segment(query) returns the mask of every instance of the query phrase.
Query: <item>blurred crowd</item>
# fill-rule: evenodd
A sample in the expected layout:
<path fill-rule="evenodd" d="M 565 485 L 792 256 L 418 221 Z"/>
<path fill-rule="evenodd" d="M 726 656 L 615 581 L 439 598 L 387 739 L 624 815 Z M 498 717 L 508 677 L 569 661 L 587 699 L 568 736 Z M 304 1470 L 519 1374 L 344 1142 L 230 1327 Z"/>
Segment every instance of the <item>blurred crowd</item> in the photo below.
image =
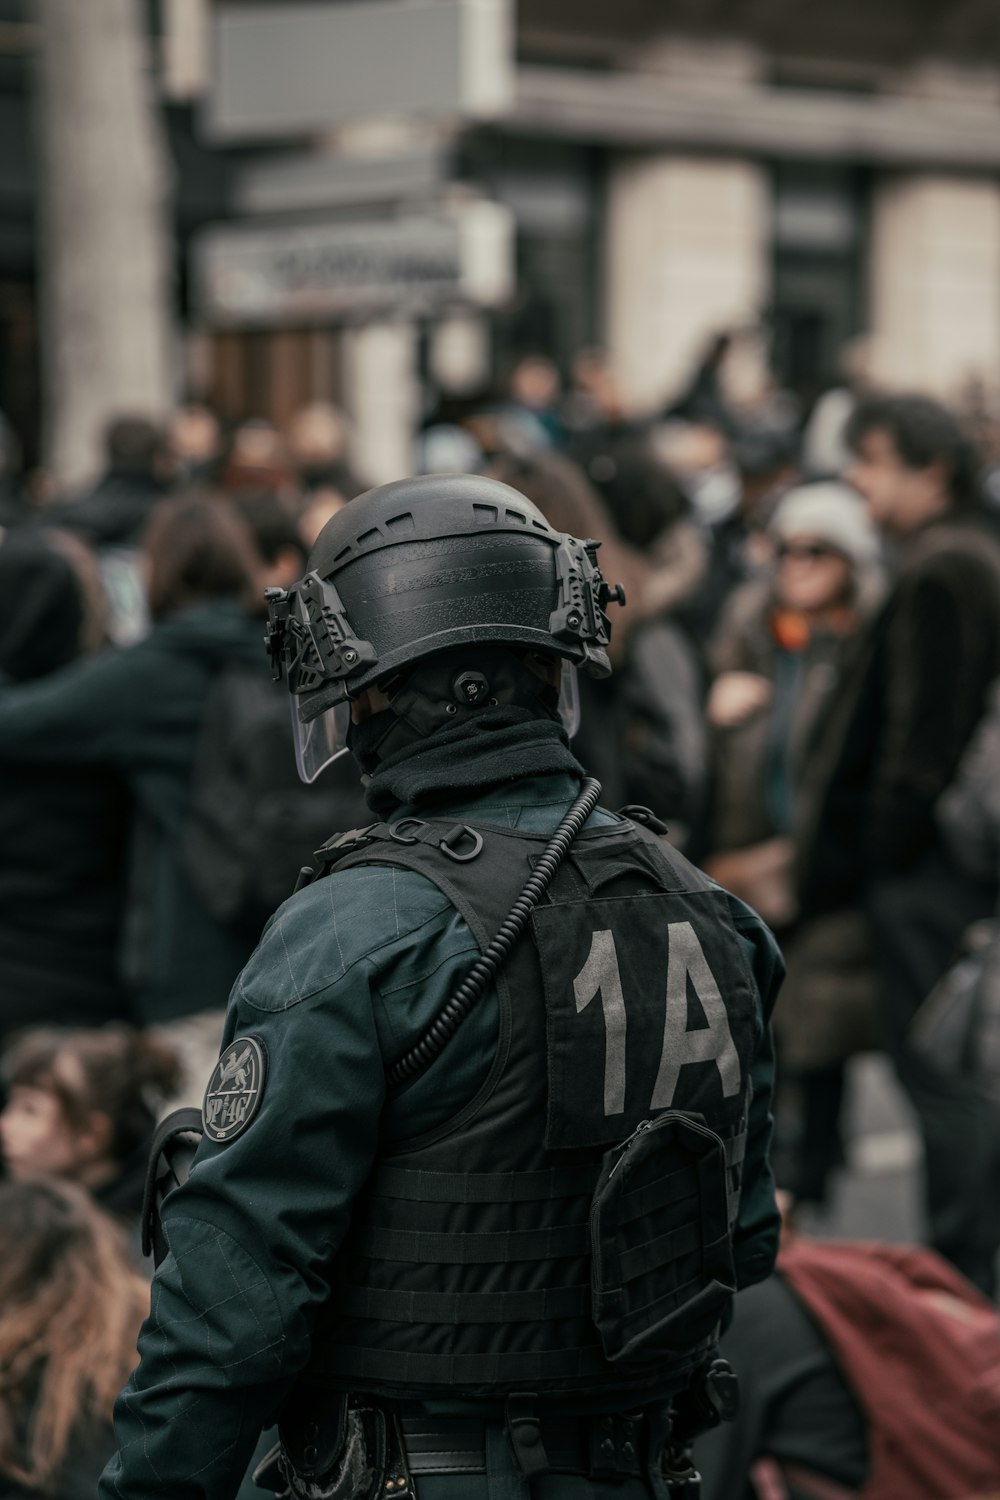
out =
<path fill-rule="evenodd" d="M 603 783 L 606 807 L 649 806 L 688 855 L 761 913 L 781 938 L 789 973 L 776 1016 L 778 1087 L 774 1165 L 792 1223 L 802 1204 L 823 1208 L 841 1164 L 846 1065 L 858 1052 L 885 1050 L 912 1105 L 924 1142 L 928 1263 L 785 1253 L 779 1284 L 733 1324 L 732 1357 L 751 1361 L 754 1389 L 788 1390 L 763 1359 L 751 1319 L 763 1317 L 785 1374 L 822 1322 L 814 1288 L 850 1288 L 815 1366 L 820 1393 L 853 1370 L 835 1332 L 871 1314 L 872 1298 L 904 1324 L 925 1318 L 928 1290 L 991 1320 L 1000 1226 L 1000 484 L 989 415 L 873 387 L 861 341 L 844 352 L 843 379 L 806 413 L 771 379 L 760 331 L 740 328 L 713 338 L 684 388 L 663 411 L 631 413 L 601 350 L 582 350 L 565 380 L 544 352 L 518 359 L 500 391 L 436 401 L 415 440 L 415 470 L 485 472 L 521 490 L 557 528 L 602 542 L 601 569 L 628 597 L 615 622 L 610 680 L 582 680 L 577 756 Z M 352 467 L 349 422 L 331 403 L 309 404 L 282 430 L 260 418 L 229 427 L 205 404 L 187 403 L 163 426 L 125 412 L 107 426 L 105 473 L 86 494 L 57 495 L 45 476 L 20 474 L 12 435 L 0 424 L 0 923 L 0 1496 L 87 1494 L 110 1449 L 110 1402 L 128 1370 L 143 1302 L 137 1232 L 148 1147 L 156 1121 L 174 1102 L 197 1102 L 217 1054 L 228 993 L 271 911 L 291 891 L 298 870 L 330 834 L 370 822 L 355 771 L 342 759 L 309 788 L 297 781 L 285 691 L 271 682 L 263 649 L 263 589 L 295 581 L 323 524 L 368 484 Z M 811 1494 L 801 1436 L 823 1409 L 840 1493 L 857 1493 L 874 1460 L 874 1421 L 863 1390 L 787 1414 L 784 1398 L 750 1403 L 727 1450 L 705 1456 L 707 1498 Z M 782 1462 L 765 1478 L 749 1476 L 763 1454 Z M 782 1410 L 792 1448 L 768 1426 Z M 960 1389 L 923 1349 L 924 1368 Z"/>

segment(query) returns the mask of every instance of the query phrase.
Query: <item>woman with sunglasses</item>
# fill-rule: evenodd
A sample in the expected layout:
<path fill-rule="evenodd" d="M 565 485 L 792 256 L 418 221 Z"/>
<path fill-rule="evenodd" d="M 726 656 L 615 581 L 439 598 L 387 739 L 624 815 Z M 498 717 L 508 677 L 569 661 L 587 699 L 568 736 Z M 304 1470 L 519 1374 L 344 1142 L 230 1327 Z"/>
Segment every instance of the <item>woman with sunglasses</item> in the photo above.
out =
<path fill-rule="evenodd" d="M 780 934 L 790 969 L 775 1020 L 784 1080 L 784 1110 L 799 1115 L 793 1134 L 800 1141 L 795 1160 L 781 1161 L 782 1130 L 779 1116 L 778 1169 L 796 1198 L 822 1202 L 830 1172 L 841 1156 L 837 1128 L 846 1056 L 874 1044 L 872 975 L 862 923 L 852 912 L 797 925 L 794 868 L 797 837 L 812 815 L 807 749 L 826 702 L 835 694 L 849 642 L 880 600 L 882 585 L 878 536 L 861 498 L 845 485 L 828 482 L 795 488 L 779 503 L 768 530 L 775 554 L 771 571 L 736 591 L 725 612 L 709 652 L 715 674 L 708 700 L 712 771 L 709 873 L 749 902 Z"/>

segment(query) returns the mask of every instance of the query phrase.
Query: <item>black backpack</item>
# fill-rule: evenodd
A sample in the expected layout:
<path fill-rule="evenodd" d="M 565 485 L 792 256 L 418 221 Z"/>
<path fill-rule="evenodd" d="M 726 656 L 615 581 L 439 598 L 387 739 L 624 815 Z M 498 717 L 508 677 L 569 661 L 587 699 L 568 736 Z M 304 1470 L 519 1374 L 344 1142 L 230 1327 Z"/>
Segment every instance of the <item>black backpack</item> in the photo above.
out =
<path fill-rule="evenodd" d="M 347 755 L 328 769 L 316 783 L 307 787 L 299 779 L 295 763 L 289 696 L 283 684 L 274 684 L 263 670 L 246 668 L 225 669 L 214 683 L 207 702 L 194 767 L 190 803 L 181 846 L 185 872 L 211 915 L 222 925 L 244 931 L 254 942 L 266 920 L 291 893 L 299 871 L 331 833 L 369 822 L 355 762 Z"/>

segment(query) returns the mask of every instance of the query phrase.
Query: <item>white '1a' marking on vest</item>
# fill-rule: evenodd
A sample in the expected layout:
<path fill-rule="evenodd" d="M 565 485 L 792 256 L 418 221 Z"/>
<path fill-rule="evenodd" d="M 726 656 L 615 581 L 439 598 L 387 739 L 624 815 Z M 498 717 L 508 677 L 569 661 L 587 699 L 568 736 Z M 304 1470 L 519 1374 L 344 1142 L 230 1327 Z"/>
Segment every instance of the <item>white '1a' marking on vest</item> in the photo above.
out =
<path fill-rule="evenodd" d="M 688 921 L 667 924 L 669 944 L 663 1044 L 660 1062 L 650 1107 L 655 1110 L 672 1107 L 682 1067 L 690 1063 L 714 1062 L 719 1070 L 724 1098 L 738 1094 L 741 1086 L 740 1064 L 720 991 L 695 931 Z M 593 932 L 587 961 L 573 983 L 577 1014 L 600 992 L 605 1026 L 604 1117 L 608 1117 L 625 1110 L 627 1013 L 614 934 L 609 928 Z M 708 1024 L 703 1028 L 689 1031 L 687 989 L 689 977 Z"/>
<path fill-rule="evenodd" d="M 719 1071 L 724 1098 L 738 1094 L 741 1084 L 740 1064 L 729 1025 L 725 1005 L 696 933 L 689 921 L 668 924 L 669 951 L 663 1048 L 651 1104 L 652 1109 L 669 1108 L 673 1102 L 681 1069 L 687 1063 L 714 1061 Z M 687 983 L 689 976 L 708 1023 L 704 1029 L 688 1030 Z"/>

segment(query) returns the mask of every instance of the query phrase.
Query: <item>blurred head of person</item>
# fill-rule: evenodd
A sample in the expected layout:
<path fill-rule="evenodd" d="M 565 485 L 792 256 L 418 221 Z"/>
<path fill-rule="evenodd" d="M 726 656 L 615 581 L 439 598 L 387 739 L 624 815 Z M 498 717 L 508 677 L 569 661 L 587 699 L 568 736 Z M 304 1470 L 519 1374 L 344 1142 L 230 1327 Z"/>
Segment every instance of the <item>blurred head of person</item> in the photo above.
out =
<path fill-rule="evenodd" d="M 839 372 L 845 384 L 860 396 L 871 389 L 874 352 L 874 342 L 870 334 L 863 332 L 846 341 L 839 351 L 837 362 Z"/>
<path fill-rule="evenodd" d="M 685 491 L 671 470 L 661 461 L 645 436 L 637 434 L 624 434 L 608 441 L 601 451 L 592 456 L 588 466 L 588 474 L 614 520 L 620 534 L 634 547 L 643 550 L 692 511 Z"/>
<path fill-rule="evenodd" d="M 797 451 L 797 435 L 791 427 L 765 424 L 742 424 L 730 439 L 730 454 L 739 477 L 740 495 L 738 506 L 740 516 L 751 524 L 764 525 L 780 497 L 800 476 Z"/>
<path fill-rule="evenodd" d="M 112 419 L 104 430 L 104 446 L 108 468 L 117 474 L 150 477 L 158 477 L 163 466 L 167 449 L 166 435 L 162 426 L 145 416 L 123 414 Z"/>
<path fill-rule="evenodd" d="M 833 481 L 795 488 L 787 493 L 778 505 L 768 530 L 775 546 L 776 566 L 773 597 L 778 607 L 810 618 L 854 606 L 873 586 L 879 572 L 879 538 L 864 503 L 850 487 Z"/>
<path fill-rule="evenodd" d="M 716 363 L 719 385 L 719 394 L 724 406 L 735 412 L 753 410 L 765 403 L 773 390 L 774 383 L 770 363 L 770 341 L 766 330 L 761 325 L 748 325 L 730 330 L 727 343 Z"/>
<path fill-rule="evenodd" d="M 849 420 L 846 437 L 854 456 L 845 476 L 865 498 L 875 524 L 894 537 L 904 538 L 949 513 L 973 512 L 979 503 L 978 455 L 955 416 L 937 401 L 922 395 L 873 396 L 860 402 Z"/>
<path fill-rule="evenodd" d="M 95 1191 L 114 1181 L 125 1163 L 147 1145 L 159 1109 L 178 1083 L 179 1063 L 169 1047 L 125 1026 L 81 1031 L 40 1028 L 24 1032 L 9 1046 L 3 1058 L 2 1074 L 9 1098 L 0 1118 L 0 1146 L 9 1176 L 17 1180 L 38 1177 L 73 1180 Z"/>
<path fill-rule="evenodd" d="M 109 1428 L 114 1400 L 136 1362 L 135 1342 L 148 1302 L 148 1287 L 133 1270 L 118 1227 L 80 1189 L 65 1183 L 37 1181 L 0 1181 L 0 1476 L 9 1483 L 46 1496 L 63 1493 L 58 1480 L 77 1460 L 73 1444 L 85 1443 L 92 1431 Z"/>
<path fill-rule="evenodd" d="M 454 473 L 480 473 L 484 466 L 483 450 L 467 427 L 459 423 L 434 422 L 420 433 L 417 441 L 415 465 L 417 474 Z"/>
<path fill-rule="evenodd" d="M 343 465 L 346 460 L 348 433 L 347 419 L 339 407 L 328 401 L 318 400 L 309 403 L 297 411 L 288 424 L 288 446 L 292 463 L 302 482 L 309 486 L 326 476 L 333 466 Z"/>
<path fill-rule="evenodd" d="M 560 395 L 560 377 L 554 362 L 546 356 L 538 353 L 531 353 L 520 358 L 513 367 L 508 384 L 509 393 L 512 399 L 532 410 L 543 411 L 554 405 Z"/>
<path fill-rule="evenodd" d="M 574 390 L 578 396 L 582 396 L 591 407 L 594 419 L 615 422 L 622 420 L 624 405 L 619 385 L 606 351 L 598 346 L 589 346 L 579 350 L 572 361 L 571 378 Z"/>
<path fill-rule="evenodd" d="M 671 417 L 657 423 L 650 431 L 650 441 L 659 460 L 685 480 L 727 464 L 730 456 L 727 436 L 718 425 L 705 421 L 690 421 Z"/>
<path fill-rule="evenodd" d="M 672 415 L 655 424 L 649 433 L 649 440 L 656 456 L 678 479 L 690 499 L 696 515 L 703 525 L 712 526 L 725 520 L 739 508 L 741 493 L 739 475 L 730 458 L 728 438 L 721 425 L 706 418 L 687 420 Z"/>
<path fill-rule="evenodd" d="M 249 527 L 229 497 L 207 490 L 187 492 L 161 502 L 154 510 L 144 537 L 144 548 L 150 615 L 156 622 L 183 610 L 215 600 L 230 599 L 254 609 L 261 592 L 258 556 Z"/>
<path fill-rule="evenodd" d="M 225 489 L 275 487 L 290 485 L 294 479 L 294 469 L 286 440 L 280 431 L 268 420 L 254 418 L 241 423 L 233 432 L 229 450 L 222 472 L 221 483 Z"/>
<path fill-rule="evenodd" d="M 174 472 L 186 482 L 206 482 L 214 478 L 222 454 L 223 438 L 220 421 L 216 414 L 207 404 L 189 401 L 178 408 L 170 420 L 168 432 L 169 448 Z"/>
<path fill-rule="evenodd" d="M 248 528 L 259 556 L 260 612 L 265 612 L 263 589 L 270 587 L 287 588 L 305 573 L 308 551 L 300 530 L 298 511 L 294 501 L 283 492 L 272 490 L 241 490 L 232 495 L 232 503 Z"/>
<path fill-rule="evenodd" d="M 105 642 L 106 602 L 96 559 L 85 543 L 67 533 L 30 527 L 17 530 L 5 536 L 0 546 L 0 596 L 5 602 L 0 618 L 0 673 L 20 683 L 44 676 L 99 648 Z"/>

